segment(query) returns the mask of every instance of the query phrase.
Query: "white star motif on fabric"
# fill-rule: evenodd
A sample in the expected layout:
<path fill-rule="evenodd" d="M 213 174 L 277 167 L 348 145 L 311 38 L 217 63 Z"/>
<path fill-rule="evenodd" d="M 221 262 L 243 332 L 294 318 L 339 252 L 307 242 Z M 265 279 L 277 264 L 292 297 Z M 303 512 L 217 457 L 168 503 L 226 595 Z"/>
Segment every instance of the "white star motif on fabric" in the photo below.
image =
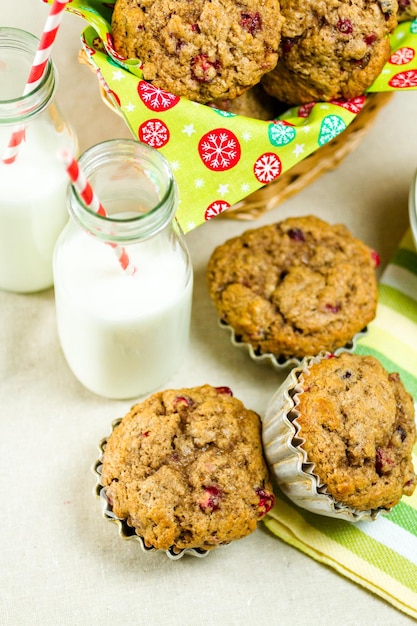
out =
<path fill-rule="evenodd" d="M 194 182 L 196 188 L 202 188 L 204 185 L 204 180 L 202 179 L 196 179 Z"/>
<path fill-rule="evenodd" d="M 328 110 L 329 108 L 330 107 L 326 104 L 322 104 L 321 106 L 320 104 L 320 109 L 324 110 Z"/>
<path fill-rule="evenodd" d="M 174 171 L 178 171 L 180 169 L 180 165 L 178 161 L 172 161 L 170 164 L 171 169 Z"/>
<path fill-rule="evenodd" d="M 304 131 L 303 132 L 307 133 L 311 132 L 311 127 L 310 125 L 306 125 L 301 127 L 300 126 L 300 130 Z"/>
<path fill-rule="evenodd" d="M 244 192 L 248 192 L 250 188 L 248 183 L 245 183 L 241 185 L 241 191 Z"/>
<path fill-rule="evenodd" d="M 122 71 L 118 70 L 113 72 L 113 80 L 117 81 L 121 81 L 124 78 L 123 73 Z"/>
<path fill-rule="evenodd" d="M 182 133 L 187 134 L 189 137 L 196 132 L 194 128 L 194 126 L 192 123 L 188 125 L 185 125 L 182 131 Z"/>
<path fill-rule="evenodd" d="M 247 142 L 248 140 L 249 142 L 252 138 L 252 134 L 248 131 L 244 131 L 242 135 L 242 139 Z"/>
<path fill-rule="evenodd" d="M 217 192 L 222 197 L 228 193 L 229 193 L 229 184 L 220 184 L 218 189 Z"/>
<path fill-rule="evenodd" d="M 195 222 L 192 221 L 187 223 L 187 232 L 188 232 L 194 229 L 196 225 L 195 226 Z"/>
<path fill-rule="evenodd" d="M 131 103 L 130 103 L 125 107 L 126 111 L 131 112 L 135 110 L 136 109 L 136 105 L 135 105 Z"/>
<path fill-rule="evenodd" d="M 293 151 L 292 151 L 296 158 L 300 156 L 300 155 L 304 153 L 304 144 L 296 144 L 296 145 Z"/>

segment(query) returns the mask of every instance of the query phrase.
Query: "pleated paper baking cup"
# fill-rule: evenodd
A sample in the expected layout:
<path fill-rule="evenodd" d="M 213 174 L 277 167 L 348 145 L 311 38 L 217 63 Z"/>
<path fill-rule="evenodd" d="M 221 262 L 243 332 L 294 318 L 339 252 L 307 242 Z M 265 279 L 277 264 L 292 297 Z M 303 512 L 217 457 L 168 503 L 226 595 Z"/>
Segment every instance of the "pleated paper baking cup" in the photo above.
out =
<path fill-rule="evenodd" d="M 305 357 L 300 366 L 292 369 L 286 379 L 278 389 L 270 401 L 262 421 L 262 435 L 265 455 L 272 474 L 281 490 L 299 507 L 324 516 L 335 518 L 352 522 L 365 521 L 373 521 L 382 513 L 388 510 L 381 508 L 361 511 L 338 502 L 328 493 L 326 488 L 314 472 L 314 464 L 308 461 L 308 457 L 302 446 L 304 441 L 299 435 L 299 427 L 297 423 L 299 396 L 303 391 L 301 381 L 303 373 L 308 373 L 310 367 L 324 358 L 329 358 L 330 353 L 321 353 L 315 357 Z"/>
<path fill-rule="evenodd" d="M 251 359 L 258 364 L 265 364 L 274 368 L 275 370 L 280 371 L 296 366 L 300 366 L 304 357 L 298 357 L 294 356 L 289 358 L 271 353 L 261 353 L 254 349 L 252 345 L 243 341 L 231 326 L 219 319 L 218 322 L 220 328 L 229 332 L 232 345 L 248 353 Z M 351 341 L 333 351 L 335 357 L 343 352 L 354 352 L 359 339 L 368 333 L 368 328 L 366 327 L 355 335 Z"/>
<path fill-rule="evenodd" d="M 119 535 L 126 540 L 133 540 L 138 542 L 143 552 L 147 553 L 154 552 L 164 552 L 172 560 L 177 560 L 181 558 L 186 554 L 200 558 L 207 556 L 211 551 L 194 548 L 187 548 L 178 550 L 173 547 L 164 551 L 147 545 L 142 537 L 136 534 L 135 529 L 129 526 L 126 519 L 122 519 L 118 517 L 113 513 L 112 508 L 106 494 L 106 490 L 102 483 L 101 475 L 102 473 L 102 461 L 104 452 L 107 442 L 107 436 L 100 441 L 98 448 L 99 450 L 99 458 L 94 464 L 92 469 L 96 477 L 95 495 L 100 499 L 103 517 L 107 520 L 115 523 L 118 527 Z M 121 422 L 121 417 L 112 423 L 112 431 Z"/>

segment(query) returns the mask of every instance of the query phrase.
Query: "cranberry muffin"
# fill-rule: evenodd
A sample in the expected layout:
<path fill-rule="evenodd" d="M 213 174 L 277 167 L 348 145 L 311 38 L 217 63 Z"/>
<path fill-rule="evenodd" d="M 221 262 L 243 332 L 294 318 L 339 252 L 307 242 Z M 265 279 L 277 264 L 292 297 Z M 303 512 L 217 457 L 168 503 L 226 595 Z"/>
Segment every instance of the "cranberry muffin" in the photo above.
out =
<path fill-rule="evenodd" d="M 219 99 L 237 97 L 250 87 L 258 83 L 263 74 L 273 69 L 277 61 L 282 19 L 278 0 L 193 0 L 117 0 L 112 17 L 112 28 L 115 50 L 125 58 L 139 58 L 143 64 L 143 77 L 158 87 L 180 96 L 203 103 Z"/>
<path fill-rule="evenodd" d="M 404 21 L 411 20 L 417 17 L 417 0 L 398 0 L 398 11 L 397 18 L 399 22 Z"/>
<path fill-rule="evenodd" d="M 358 518 L 365 512 L 372 518 L 379 512 L 388 511 L 399 502 L 403 495 L 411 496 L 417 484 L 417 479 L 412 460 L 412 452 L 416 439 L 416 430 L 413 399 L 406 390 L 397 373 L 388 373 L 375 357 L 344 353 L 338 356 L 322 355 L 318 358 L 306 359 L 300 367 L 294 369 L 268 406 L 263 424 L 263 438 L 266 457 L 281 488 L 299 505 L 320 513 L 337 515 L 343 512 Z"/>
<path fill-rule="evenodd" d="M 279 360 L 318 354 L 322 350 L 334 351 L 350 342 L 375 317 L 377 301 L 377 284 L 374 253 L 368 246 L 353 236 L 344 225 L 332 225 L 314 216 L 287 219 L 277 223 L 249 230 L 217 247 L 212 254 L 207 267 L 207 278 L 209 293 L 222 322 L 232 328 L 240 341 L 251 346 L 256 355 L 272 354 Z"/>
<path fill-rule="evenodd" d="M 250 534 L 273 505 L 274 499 L 262 448 L 260 417 L 235 398 L 228 387 L 203 386 L 158 392 L 133 407 L 113 431 L 105 446 L 102 463 L 102 484 L 113 512 L 119 519 L 125 519 L 147 545 L 158 549 L 179 551 L 190 549 L 209 550 Z"/>
<path fill-rule="evenodd" d="M 370 87 L 382 70 L 391 53 L 388 36 L 397 25 L 397 0 L 333 0 L 325 2 L 321 0 L 281 0 L 281 11 L 284 18 L 278 63 L 274 69 L 262 78 L 262 84 L 270 95 L 290 104 L 296 104 L 337 99 L 348 99 L 362 94 Z"/>

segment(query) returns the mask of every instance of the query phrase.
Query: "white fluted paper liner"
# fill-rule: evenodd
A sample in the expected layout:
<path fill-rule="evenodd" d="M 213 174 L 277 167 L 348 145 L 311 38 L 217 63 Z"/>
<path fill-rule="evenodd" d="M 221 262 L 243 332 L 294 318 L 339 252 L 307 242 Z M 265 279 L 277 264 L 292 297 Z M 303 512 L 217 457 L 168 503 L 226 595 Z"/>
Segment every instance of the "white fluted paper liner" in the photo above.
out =
<path fill-rule="evenodd" d="M 256 351 L 251 344 L 242 341 L 231 326 L 219 319 L 218 323 L 221 328 L 229 332 L 232 345 L 247 352 L 252 360 L 259 364 L 266 364 L 273 367 L 276 371 L 281 371 L 290 367 L 300 366 L 303 361 L 303 357 L 295 357 L 287 358 L 270 353 L 261 354 Z M 343 346 L 333 351 L 333 354 L 337 356 L 343 352 L 354 352 L 357 342 L 360 338 L 368 333 L 368 328 L 366 327 L 361 331 L 356 333 L 352 340 Z"/>
<path fill-rule="evenodd" d="M 364 521 L 374 521 L 381 513 L 388 512 L 384 508 L 361 511 L 337 502 L 327 491 L 325 487 L 314 472 L 314 464 L 308 461 L 308 457 L 302 446 L 304 441 L 299 435 L 299 427 L 297 423 L 299 396 L 303 391 L 300 381 L 304 372 L 308 373 L 310 366 L 324 358 L 328 358 L 330 353 L 322 353 L 314 357 L 306 357 L 298 367 L 292 369 L 286 379 L 271 398 L 262 421 L 262 435 L 265 455 L 272 474 L 279 487 L 293 503 L 302 508 L 321 515 L 353 522 Z"/>
<path fill-rule="evenodd" d="M 168 557 L 172 560 L 177 560 L 181 558 L 186 554 L 201 558 L 207 556 L 211 551 L 194 548 L 189 548 L 177 550 L 173 547 L 164 551 L 146 545 L 144 539 L 140 536 L 136 534 L 135 529 L 128 525 L 127 521 L 116 516 L 113 512 L 109 502 L 106 496 L 106 490 L 101 481 L 103 455 L 108 438 L 104 437 L 100 442 L 98 446 L 99 452 L 99 458 L 94 464 L 92 470 L 95 475 L 97 480 L 94 492 L 99 499 L 101 504 L 103 517 L 107 520 L 115 523 L 118 527 L 119 535 L 126 540 L 133 540 L 138 542 L 143 552 L 147 553 L 154 552 L 165 552 Z M 112 422 L 112 431 L 121 422 L 120 418 Z"/>

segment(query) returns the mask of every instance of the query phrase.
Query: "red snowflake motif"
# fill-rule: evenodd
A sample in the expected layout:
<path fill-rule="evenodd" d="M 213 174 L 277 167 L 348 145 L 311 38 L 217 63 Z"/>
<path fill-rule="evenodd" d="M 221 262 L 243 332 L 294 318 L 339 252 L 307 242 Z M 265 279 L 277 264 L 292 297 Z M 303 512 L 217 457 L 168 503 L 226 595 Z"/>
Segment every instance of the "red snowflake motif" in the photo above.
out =
<path fill-rule="evenodd" d="M 198 147 L 199 154 L 202 161 L 207 168 L 213 171 L 223 171 L 231 169 L 239 162 L 241 155 L 241 149 L 240 144 L 236 136 L 229 129 L 219 128 L 211 131 L 202 136 L 199 142 Z"/>
<path fill-rule="evenodd" d="M 232 205 L 226 201 L 222 200 L 218 200 L 211 203 L 207 208 L 204 216 L 206 221 L 207 221 L 215 217 L 227 209 Z"/>
<path fill-rule="evenodd" d="M 407 47 L 402 47 L 393 53 L 389 59 L 389 63 L 396 65 L 402 65 L 407 64 L 412 61 L 415 55 L 415 51 L 411 48 Z"/>
<path fill-rule="evenodd" d="M 107 47 L 112 57 L 113 57 L 120 60 L 125 60 L 125 57 L 117 53 L 115 49 L 114 44 L 113 38 L 111 34 L 107 33 L 106 36 Z"/>
<path fill-rule="evenodd" d="M 315 102 L 311 102 L 300 106 L 298 112 L 298 117 L 302 117 L 304 118 L 308 117 L 312 109 L 316 103 Z"/>
<path fill-rule="evenodd" d="M 268 183 L 274 180 L 281 174 L 282 170 L 282 165 L 281 161 L 278 156 L 274 153 L 270 152 L 266 152 L 259 157 L 256 161 L 254 165 L 254 174 L 258 181 L 264 184 Z"/>
<path fill-rule="evenodd" d="M 365 103 L 366 97 L 364 96 L 360 96 L 347 100 L 330 100 L 331 103 L 342 107 L 354 114 L 359 113 L 363 107 Z"/>
<path fill-rule="evenodd" d="M 178 104 L 181 99 L 177 96 L 172 94 L 154 86 L 146 81 L 143 80 L 138 83 L 138 93 L 141 100 L 145 105 L 149 109 L 156 112 L 161 112 L 172 108 Z"/>
<path fill-rule="evenodd" d="M 388 82 L 391 87 L 402 89 L 417 87 L 417 70 L 410 70 L 398 73 Z"/>
<path fill-rule="evenodd" d="M 166 124 L 158 119 L 150 119 L 143 123 L 139 128 L 138 134 L 139 140 L 155 148 L 160 148 L 166 145 L 170 138 L 170 133 Z"/>

